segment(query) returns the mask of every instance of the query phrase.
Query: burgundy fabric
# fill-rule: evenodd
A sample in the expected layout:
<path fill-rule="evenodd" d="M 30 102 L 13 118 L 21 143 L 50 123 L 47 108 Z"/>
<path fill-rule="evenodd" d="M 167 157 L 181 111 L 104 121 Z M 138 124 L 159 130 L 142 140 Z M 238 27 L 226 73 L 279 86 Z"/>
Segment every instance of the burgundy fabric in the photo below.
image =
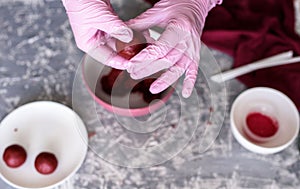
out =
<path fill-rule="evenodd" d="M 160 0 L 144 0 L 147 2 L 151 4 L 152 5 L 153 5 Z"/>
<path fill-rule="evenodd" d="M 211 10 L 207 18 L 202 37 L 203 42 L 210 47 L 215 48 L 234 57 L 234 67 L 238 67 L 257 60 L 289 50 L 293 50 L 295 56 L 300 54 L 300 36 L 295 33 L 295 18 L 294 13 L 293 0 L 224 0 L 222 5 L 218 6 Z M 249 87 L 263 86 L 273 88 L 281 91 L 290 97 L 300 111 L 300 61 L 299 63 L 263 69 L 244 75 L 238 78 L 242 82 Z"/>

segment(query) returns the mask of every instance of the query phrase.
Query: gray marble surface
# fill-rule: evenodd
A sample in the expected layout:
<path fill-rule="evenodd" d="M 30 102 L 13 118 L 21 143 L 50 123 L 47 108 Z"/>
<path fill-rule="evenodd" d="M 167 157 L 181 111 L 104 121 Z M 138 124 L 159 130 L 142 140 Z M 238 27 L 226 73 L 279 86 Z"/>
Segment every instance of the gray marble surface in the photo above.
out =
<path fill-rule="evenodd" d="M 220 133 L 210 148 L 202 154 L 194 150 L 199 144 L 197 139 L 193 140 L 177 155 L 166 162 L 146 168 L 131 168 L 115 165 L 100 157 L 90 148 L 83 164 L 77 173 L 60 188 L 91 189 L 114 189 L 153 188 L 192 189 L 196 188 L 211 189 L 223 189 L 227 188 L 234 189 L 266 188 L 270 189 L 293 188 L 300 188 L 300 166 L 299 153 L 296 142 L 282 152 L 271 155 L 260 155 L 252 153 L 243 148 L 232 136 L 228 115 L 232 101 L 245 87 L 235 79 L 225 83 L 227 95 L 226 100 L 226 115 Z M 1 0 L 0 5 L 0 47 L 0 119 L 4 118 L 8 113 L 20 106 L 29 102 L 41 100 L 49 100 L 62 103 L 70 107 L 75 106 L 72 97 L 74 79 L 82 58 L 83 53 L 77 49 L 64 9 L 60 1 L 56 0 Z M 83 116 L 89 133 L 96 133 L 89 141 L 91 146 L 100 139 L 102 130 L 94 126 L 96 121 L 94 117 Z M 223 69 L 229 69 L 232 63 L 232 58 L 218 51 L 212 50 L 214 56 Z M 96 108 L 105 126 L 114 125 L 114 118 L 100 108 Z M 172 127 L 166 126 L 160 134 L 163 141 L 165 134 L 172 134 Z M 116 10 L 121 10 L 119 6 L 124 6 L 124 2 L 113 0 Z M 122 130 L 110 130 L 114 137 L 121 135 Z M 147 7 L 139 1 L 132 3 L 129 6 Z M 0 189 L 11 189 L 11 187 L 0 181 Z M 127 142 L 131 135 L 124 135 L 123 142 Z M 133 145 L 138 144 L 143 140 L 141 136 Z M 154 145 L 160 142 L 153 139 Z M 80 115 L 85 114 L 76 109 Z M 204 89 L 206 85 L 202 84 Z M 206 98 L 202 97 L 204 102 Z"/>

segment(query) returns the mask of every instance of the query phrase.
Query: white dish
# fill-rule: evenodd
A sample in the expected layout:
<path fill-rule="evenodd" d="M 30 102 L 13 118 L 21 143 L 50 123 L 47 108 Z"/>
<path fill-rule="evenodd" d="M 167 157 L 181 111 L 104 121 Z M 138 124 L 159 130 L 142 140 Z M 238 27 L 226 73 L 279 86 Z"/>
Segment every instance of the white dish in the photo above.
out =
<path fill-rule="evenodd" d="M 0 125 L 0 152 L 1 156 L 0 165 L 0 170 L 2 179 L 14 187 L 19 188 L 49 188 L 59 185 L 75 173 L 79 168 L 83 162 L 87 151 L 87 147 L 88 135 L 84 124 L 78 115 L 69 108 L 59 103 L 47 101 L 41 101 L 37 102 L 33 102 L 22 106 L 16 109 L 4 118 Z M 24 164 L 17 168 L 11 168 L 6 165 L 2 158 L 5 148 L 13 144 L 18 144 L 24 147 L 27 153 L 27 158 Z M 38 154 L 44 151 L 54 153 L 58 160 L 58 165 L 56 169 L 53 173 L 47 175 L 43 175 L 36 171 L 34 164 L 35 159 Z"/>
<path fill-rule="evenodd" d="M 256 87 L 247 90 L 240 94 L 235 100 L 232 106 L 230 114 L 231 128 L 233 134 L 236 139 L 242 146 L 251 151 L 256 153 L 263 154 L 270 154 L 280 152 L 286 148 L 297 138 L 299 130 L 299 114 L 296 107 L 292 101 L 284 94 L 274 89 L 265 87 Z M 268 138 L 268 140 L 262 141 L 253 140 L 246 134 L 247 130 L 245 128 L 245 118 L 252 112 L 257 112 L 274 117 L 275 117 L 278 123 L 278 130 L 274 137 Z"/>

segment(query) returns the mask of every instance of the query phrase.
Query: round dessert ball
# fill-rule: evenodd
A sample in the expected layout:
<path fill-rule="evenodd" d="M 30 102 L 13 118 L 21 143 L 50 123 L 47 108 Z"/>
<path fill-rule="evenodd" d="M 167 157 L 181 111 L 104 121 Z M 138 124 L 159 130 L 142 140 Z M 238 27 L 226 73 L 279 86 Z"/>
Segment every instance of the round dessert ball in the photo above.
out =
<path fill-rule="evenodd" d="M 36 157 L 35 162 L 35 167 L 38 172 L 42 174 L 49 174 L 53 173 L 56 169 L 58 164 L 58 161 L 56 157 L 53 153 L 47 152 L 42 152 Z"/>
<path fill-rule="evenodd" d="M 8 146 L 5 150 L 3 154 L 3 159 L 7 166 L 12 168 L 16 168 L 20 166 L 26 161 L 27 155 L 25 149 L 21 146 L 17 144 L 13 144 L 13 145 Z"/>
<path fill-rule="evenodd" d="M 118 55 L 122 56 L 124 58 L 129 60 L 130 59 L 137 54 L 143 49 L 147 47 L 148 44 L 147 43 L 146 39 L 141 32 L 138 32 L 133 30 L 133 39 L 129 43 L 125 43 L 119 40 L 116 41 L 116 49 L 118 53 Z"/>

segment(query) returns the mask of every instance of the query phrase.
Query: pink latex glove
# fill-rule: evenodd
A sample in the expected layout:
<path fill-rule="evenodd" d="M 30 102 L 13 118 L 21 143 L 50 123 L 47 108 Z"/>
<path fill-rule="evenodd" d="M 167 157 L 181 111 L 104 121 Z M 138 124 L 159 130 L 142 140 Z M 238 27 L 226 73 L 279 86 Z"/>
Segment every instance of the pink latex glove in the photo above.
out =
<path fill-rule="evenodd" d="M 161 70 L 167 70 L 150 86 L 150 91 L 153 93 L 159 93 L 174 83 L 180 77 L 185 73 L 185 77 L 183 85 L 182 94 L 185 98 L 189 97 L 192 93 L 198 72 L 198 64 L 200 60 L 201 36 L 206 17 L 210 9 L 211 9 L 217 4 L 221 3 L 221 0 L 161 0 L 155 4 L 152 8 L 148 10 L 136 18 L 128 21 L 127 23 L 129 27 L 139 31 L 144 31 L 154 26 L 158 26 L 165 29 L 159 39 L 131 59 L 129 68 L 127 70 L 133 79 L 140 79 L 144 77 L 149 76 Z"/>
<path fill-rule="evenodd" d="M 69 20 L 75 39 L 78 48 L 85 52 L 91 56 L 98 61 L 114 68 L 121 69 L 126 69 L 129 61 L 119 56 L 118 56 L 114 49 L 113 42 L 114 38 L 118 39 L 124 42 L 128 42 L 132 40 L 133 34 L 131 29 L 122 21 L 121 21 L 117 15 L 115 15 L 109 0 L 62 0 L 64 6 L 66 10 Z"/>

